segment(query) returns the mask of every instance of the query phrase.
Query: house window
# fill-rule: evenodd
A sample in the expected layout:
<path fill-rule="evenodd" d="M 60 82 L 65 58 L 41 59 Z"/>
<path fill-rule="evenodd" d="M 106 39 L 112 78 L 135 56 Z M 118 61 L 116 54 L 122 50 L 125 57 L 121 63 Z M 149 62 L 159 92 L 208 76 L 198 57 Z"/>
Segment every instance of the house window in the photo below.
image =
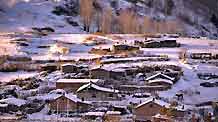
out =
<path fill-rule="evenodd" d="M 154 106 L 151 104 L 148 106 L 151 108 Z"/>
<path fill-rule="evenodd" d="M 109 97 L 111 97 L 112 99 L 113 95 L 112 92 L 111 94 L 110 92 Z"/>
<path fill-rule="evenodd" d="M 92 96 L 92 98 L 96 98 L 96 94 L 93 93 Z"/>

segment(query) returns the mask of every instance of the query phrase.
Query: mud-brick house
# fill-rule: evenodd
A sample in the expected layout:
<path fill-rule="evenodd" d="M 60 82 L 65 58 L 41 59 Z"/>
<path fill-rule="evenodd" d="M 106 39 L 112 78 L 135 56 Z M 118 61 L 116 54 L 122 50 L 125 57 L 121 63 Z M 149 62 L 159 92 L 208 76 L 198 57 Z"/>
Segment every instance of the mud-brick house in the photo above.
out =
<path fill-rule="evenodd" d="M 139 47 L 148 48 L 153 48 L 168 47 L 177 47 L 180 45 L 176 42 L 178 41 L 174 38 L 147 38 L 146 41 L 143 42 L 139 41 L 135 42 L 135 44 L 141 46 Z"/>
<path fill-rule="evenodd" d="M 213 57 L 212 53 L 193 53 L 189 56 L 193 59 L 212 59 Z"/>
<path fill-rule="evenodd" d="M 115 44 L 117 45 L 113 45 L 112 50 L 113 52 L 118 53 L 129 51 L 138 51 L 139 49 L 139 47 L 135 46 L 133 46 L 125 44 Z"/>
<path fill-rule="evenodd" d="M 103 55 L 110 54 L 111 53 L 111 49 L 109 48 L 105 48 L 101 47 L 99 48 L 92 48 L 90 52 L 90 53 L 94 54 Z"/>
<path fill-rule="evenodd" d="M 78 68 L 75 64 L 67 63 L 62 65 L 61 66 L 61 71 L 64 73 L 70 73 L 79 72 L 78 69 Z"/>
<path fill-rule="evenodd" d="M 87 112 L 83 114 L 82 118 L 83 120 L 81 121 L 92 121 L 97 119 L 97 117 L 99 121 L 102 121 L 104 117 L 105 113 L 106 112 L 95 112 L 89 111 L 91 112 Z"/>
<path fill-rule="evenodd" d="M 88 110 L 91 106 L 91 104 L 90 103 L 86 101 L 83 101 L 80 99 L 76 97 L 78 96 L 70 94 L 64 94 L 66 95 L 61 95 L 55 99 L 50 101 L 49 102 L 49 108 L 51 112 L 84 112 Z"/>
<path fill-rule="evenodd" d="M 146 84 L 152 86 L 160 86 L 171 87 L 172 86 L 175 79 L 176 78 L 173 78 L 162 73 L 158 73 L 156 74 L 151 76 L 147 78 L 146 79 Z"/>
<path fill-rule="evenodd" d="M 160 42 L 152 40 L 144 43 L 143 42 L 143 46 L 141 47 L 148 48 L 160 48 L 161 46 Z"/>
<path fill-rule="evenodd" d="M 22 110 L 27 106 L 28 102 L 25 100 L 17 98 L 7 98 L 5 99 L 1 99 L 0 102 L 0 112 L 4 113 L 11 112 L 16 112 L 20 110 Z"/>
<path fill-rule="evenodd" d="M 86 84 L 90 83 L 91 82 L 96 83 L 101 80 L 97 79 L 58 79 L 60 80 L 56 81 L 56 89 L 64 89 L 66 91 L 70 91 L 74 93 L 78 90 L 77 89 Z"/>
<path fill-rule="evenodd" d="M 152 120 L 152 117 L 159 113 L 160 113 L 161 109 L 165 109 L 164 108 L 169 106 L 169 104 L 160 100 L 154 99 L 156 98 L 153 98 L 149 99 L 142 103 L 138 105 L 134 108 L 134 112 L 133 112 L 135 116 L 135 121 L 140 122 L 149 121 L 147 120 Z"/>
<path fill-rule="evenodd" d="M 121 118 L 121 112 L 117 111 L 108 111 L 105 113 L 104 120 L 106 122 L 120 122 Z"/>
<path fill-rule="evenodd" d="M 180 45 L 178 44 L 176 39 L 174 38 L 165 38 L 161 41 L 160 42 L 161 47 L 176 47 Z"/>
<path fill-rule="evenodd" d="M 108 101 L 119 100 L 119 96 L 118 93 L 119 91 L 114 89 L 102 87 L 97 85 L 92 82 L 89 83 L 82 86 L 77 90 L 77 94 L 80 99 L 87 101 Z"/>
<path fill-rule="evenodd" d="M 102 68 L 95 68 L 91 69 L 91 77 L 94 78 L 107 80 L 111 78 L 110 73 L 111 72 L 107 70 Z"/>
<path fill-rule="evenodd" d="M 91 71 L 91 77 L 94 78 L 106 80 L 111 79 L 115 79 L 119 80 L 121 78 L 126 76 L 126 71 L 124 70 L 115 70 L 117 69 L 112 70 L 108 70 L 100 67 L 101 68 L 93 68 Z"/>
<path fill-rule="evenodd" d="M 141 122 L 152 121 L 152 120 L 155 115 L 163 113 L 162 111 L 164 110 L 168 111 L 172 113 L 173 114 L 168 116 L 175 118 L 180 118 L 180 119 L 184 117 L 186 113 L 187 110 L 188 109 L 183 106 L 180 105 L 173 107 L 168 103 L 164 101 L 158 99 L 152 98 L 150 98 L 144 102 L 140 104 L 135 107 L 133 113 L 135 116 L 135 121 L 137 122 Z"/>

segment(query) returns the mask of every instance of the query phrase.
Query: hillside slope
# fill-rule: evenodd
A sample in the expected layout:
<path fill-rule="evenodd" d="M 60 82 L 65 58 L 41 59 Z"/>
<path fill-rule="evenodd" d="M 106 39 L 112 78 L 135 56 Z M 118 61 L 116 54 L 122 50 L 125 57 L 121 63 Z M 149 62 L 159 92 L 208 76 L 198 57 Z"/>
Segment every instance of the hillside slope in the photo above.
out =
<path fill-rule="evenodd" d="M 218 4 L 216 0 L 178 0 L 166 0 L 168 4 L 161 0 L 117 0 L 116 2 L 118 3 L 116 7 L 111 6 L 114 0 L 98 0 L 101 8 L 105 8 L 109 6 L 113 9 L 114 16 L 118 16 L 119 11 L 125 9 L 136 9 L 135 13 L 142 18 L 146 16 L 152 19 L 159 20 L 179 20 L 180 24 L 183 26 L 184 34 L 189 36 L 194 35 L 205 36 L 213 38 L 218 38 L 218 15 L 216 15 L 218 10 Z M 23 32 L 31 30 L 32 27 L 40 27 L 49 26 L 55 29 L 57 33 L 87 33 L 83 31 L 83 24 L 81 18 L 78 14 L 78 7 L 74 14 L 69 16 L 65 14 L 56 15 L 51 12 L 55 10 L 55 7 L 65 7 L 66 1 L 79 1 L 77 0 L 60 0 L 60 2 L 54 2 L 55 0 L 18 0 L 2 0 L 0 7 L 0 17 L 1 15 L 0 24 L 0 32 Z M 96 19 L 94 19 L 91 26 L 91 32 L 96 32 Z M 169 5 L 167 11 L 170 11 L 170 14 L 166 14 L 166 5 Z M 114 31 L 114 33 L 119 33 L 119 31 Z M 71 20 L 70 23 L 65 20 Z M 76 2 L 72 2 L 72 4 L 78 3 Z M 72 5 L 75 6 L 79 7 L 77 5 Z"/>

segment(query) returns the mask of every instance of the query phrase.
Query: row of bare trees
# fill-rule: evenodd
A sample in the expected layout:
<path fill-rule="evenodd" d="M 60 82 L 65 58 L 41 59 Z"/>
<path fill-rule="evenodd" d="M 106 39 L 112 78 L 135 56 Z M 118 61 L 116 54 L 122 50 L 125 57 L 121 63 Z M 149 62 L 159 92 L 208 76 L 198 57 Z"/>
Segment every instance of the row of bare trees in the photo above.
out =
<path fill-rule="evenodd" d="M 96 7 L 92 6 L 95 4 L 100 5 L 97 0 L 80 0 L 80 14 L 82 21 L 84 25 L 84 31 L 90 32 L 90 28 L 94 21 L 97 25 L 97 31 L 99 31 L 103 33 L 150 33 L 182 33 L 183 29 L 181 28 L 183 27 L 179 21 L 177 20 L 171 20 L 165 21 L 167 20 L 161 20 L 157 21 L 145 16 L 145 17 L 140 16 L 130 9 L 122 10 L 119 11 L 119 15 L 113 14 L 113 9 L 109 7 L 96 10 Z"/>

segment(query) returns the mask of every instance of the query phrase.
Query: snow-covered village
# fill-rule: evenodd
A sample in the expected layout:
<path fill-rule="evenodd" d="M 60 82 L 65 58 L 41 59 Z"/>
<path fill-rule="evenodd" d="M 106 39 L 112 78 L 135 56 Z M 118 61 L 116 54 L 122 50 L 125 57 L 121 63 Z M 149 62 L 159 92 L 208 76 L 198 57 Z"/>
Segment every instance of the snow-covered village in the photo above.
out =
<path fill-rule="evenodd" d="M 201 0 L 0 0 L 0 122 L 218 122 L 218 2 L 215 0 Z"/>

